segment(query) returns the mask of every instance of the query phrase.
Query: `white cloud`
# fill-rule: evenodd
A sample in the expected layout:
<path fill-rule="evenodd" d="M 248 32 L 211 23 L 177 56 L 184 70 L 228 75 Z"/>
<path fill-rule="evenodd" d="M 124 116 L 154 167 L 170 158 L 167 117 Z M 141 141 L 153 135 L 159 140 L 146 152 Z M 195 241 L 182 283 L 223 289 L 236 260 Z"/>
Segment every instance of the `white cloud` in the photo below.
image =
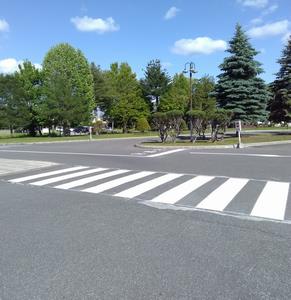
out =
<path fill-rule="evenodd" d="M 247 32 L 249 36 L 253 38 L 257 38 L 269 36 L 283 35 L 287 33 L 290 25 L 290 22 L 287 20 L 281 20 L 283 21 L 278 21 L 273 23 L 269 23 L 262 26 L 253 27 Z"/>
<path fill-rule="evenodd" d="M 0 19 L 0 32 L 8 32 L 9 30 L 9 25 L 5 19 Z"/>
<path fill-rule="evenodd" d="M 244 6 L 248 7 L 261 8 L 265 8 L 268 4 L 269 0 L 238 0 L 236 1 Z"/>
<path fill-rule="evenodd" d="M 278 5 L 277 4 L 273 4 L 275 5 L 272 5 L 264 10 L 262 13 L 263 16 L 268 15 L 274 12 L 278 9 Z"/>
<path fill-rule="evenodd" d="M 181 39 L 175 42 L 173 49 L 172 47 L 172 52 L 176 54 L 186 55 L 197 54 L 210 54 L 217 51 L 221 51 L 226 50 L 227 46 L 227 43 L 223 40 L 214 40 L 208 37 L 197 37 L 199 38 L 191 39 Z"/>
<path fill-rule="evenodd" d="M 87 16 L 83 16 L 85 17 L 79 17 L 71 18 L 71 21 L 79 31 L 93 32 L 92 31 L 102 34 L 108 32 L 112 32 L 117 31 L 121 28 L 120 27 L 119 25 L 115 23 L 115 20 L 111 17 L 104 19 L 98 18 L 94 19 Z"/>
<path fill-rule="evenodd" d="M 179 9 L 174 6 L 170 8 L 169 9 L 166 13 L 164 17 L 165 20 L 168 20 L 173 18 L 176 17 L 177 13 L 181 10 Z"/>
<path fill-rule="evenodd" d="M 255 18 L 250 21 L 251 24 L 254 25 L 258 25 L 262 23 L 263 23 L 263 19 L 260 17 L 256 18 Z"/>
<path fill-rule="evenodd" d="M 0 73 L 8 74 L 13 73 L 16 71 L 18 71 L 18 66 L 24 63 L 23 62 L 22 60 L 17 60 L 13 58 L 5 58 L 7 59 L 0 60 Z M 36 63 L 33 65 L 38 69 L 42 69 L 42 67 L 40 64 Z"/>

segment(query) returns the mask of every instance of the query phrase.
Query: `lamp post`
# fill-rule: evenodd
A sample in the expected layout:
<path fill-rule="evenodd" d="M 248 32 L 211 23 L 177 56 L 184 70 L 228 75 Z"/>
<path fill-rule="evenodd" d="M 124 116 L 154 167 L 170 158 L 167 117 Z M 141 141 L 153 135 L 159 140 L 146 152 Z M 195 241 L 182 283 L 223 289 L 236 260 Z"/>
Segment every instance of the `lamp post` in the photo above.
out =
<path fill-rule="evenodd" d="M 192 80 L 192 76 L 197 72 L 195 69 L 195 64 L 192 62 L 188 62 L 184 64 L 186 65 L 185 66 L 183 72 L 185 74 L 189 73 L 189 91 L 190 103 L 189 108 L 190 112 L 192 111 L 193 107 L 193 95 Z M 190 118 L 190 141 L 193 142 L 193 123 L 191 115 Z"/>

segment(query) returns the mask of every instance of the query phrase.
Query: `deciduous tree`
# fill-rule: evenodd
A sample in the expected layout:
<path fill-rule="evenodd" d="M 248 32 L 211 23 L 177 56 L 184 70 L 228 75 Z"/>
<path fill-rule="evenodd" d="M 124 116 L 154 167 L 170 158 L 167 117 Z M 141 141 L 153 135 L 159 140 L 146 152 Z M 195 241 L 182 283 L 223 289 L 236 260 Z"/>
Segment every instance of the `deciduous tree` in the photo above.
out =
<path fill-rule="evenodd" d="M 47 112 L 46 117 L 48 123 L 62 125 L 64 128 L 64 132 L 68 132 L 65 129 L 81 123 L 88 123 L 90 119 L 92 110 L 95 107 L 94 100 L 93 79 L 88 62 L 80 50 L 74 48 L 68 44 L 58 44 L 58 45 L 50 49 L 44 59 L 43 66 L 44 78 L 45 104 L 47 108 L 43 109 Z"/>

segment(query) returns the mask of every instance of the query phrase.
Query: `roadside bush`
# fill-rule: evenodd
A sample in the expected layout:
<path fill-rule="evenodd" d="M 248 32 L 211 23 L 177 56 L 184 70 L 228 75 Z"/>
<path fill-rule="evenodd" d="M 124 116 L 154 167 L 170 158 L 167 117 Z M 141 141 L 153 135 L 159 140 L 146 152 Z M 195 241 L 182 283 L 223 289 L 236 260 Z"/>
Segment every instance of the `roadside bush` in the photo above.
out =
<path fill-rule="evenodd" d="M 93 125 L 92 129 L 92 133 L 98 135 L 102 132 L 104 125 L 103 126 L 103 121 L 99 120 L 97 120 Z"/>
<path fill-rule="evenodd" d="M 146 118 L 144 117 L 142 117 L 138 119 L 136 125 L 136 130 L 142 132 L 149 131 L 151 129 L 149 124 Z"/>

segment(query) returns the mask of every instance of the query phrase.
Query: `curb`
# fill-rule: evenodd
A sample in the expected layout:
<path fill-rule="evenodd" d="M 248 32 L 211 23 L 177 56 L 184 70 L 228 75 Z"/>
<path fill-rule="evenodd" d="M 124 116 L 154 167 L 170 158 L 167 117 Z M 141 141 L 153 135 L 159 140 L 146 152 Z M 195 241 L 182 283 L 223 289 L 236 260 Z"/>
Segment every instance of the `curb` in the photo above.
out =
<path fill-rule="evenodd" d="M 158 146 L 154 145 L 154 146 L 149 145 L 135 144 L 135 147 L 141 148 L 145 148 L 164 149 L 173 149 L 177 148 L 182 149 L 208 149 L 206 150 L 213 149 L 232 149 L 236 148 L 235 145 L 226 145 L 206 146 L 178 146 L 180 145 L 174 146 L 176 145 L 170 146 Z M 276 141 L 268 142 L 254 143 L 242 144 L 241 148 L 258 147 L 273 145 L 278 145 L 291 144 L 291 140 L 286 140 L 288 141 Z"/>
<path fill-rule="evenodd" d="M 58 141 L 51 141 L 27 142 L 9 143 L 1 143 L 1 138 L 0 141 L 0 146 L 19 145 L 27 145 L 40 144 L 59 143 L 65 143 L 84 142 L 94 142 L 105 141 L 120 140 L 133 139 L 152 138 L 152 136 L 146 136 L 142 137 L 126 137 L 108 138 L 104 138 L 89 140 L 76 140 Z"/>

